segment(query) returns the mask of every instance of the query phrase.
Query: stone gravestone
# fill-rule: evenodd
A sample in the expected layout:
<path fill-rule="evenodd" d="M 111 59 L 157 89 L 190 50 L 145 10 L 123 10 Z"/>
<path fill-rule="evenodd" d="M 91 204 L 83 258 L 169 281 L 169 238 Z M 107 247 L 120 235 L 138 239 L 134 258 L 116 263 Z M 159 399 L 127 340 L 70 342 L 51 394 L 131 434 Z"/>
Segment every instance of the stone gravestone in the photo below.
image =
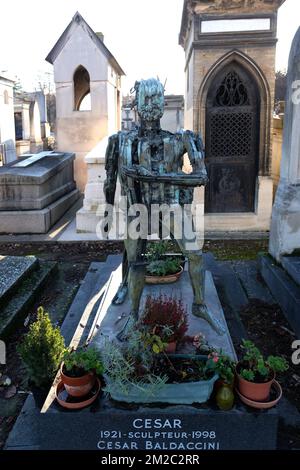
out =
<path fill-rule="evenodd" d="M 283 143 L 280 181 L 276 196 L 272 216 L 269 251 L 271 255 L 279 262 L 283 255 L 291 254 L 296 250 L 300 249 L 300 93 L 299 89 L 300 85 L 300 27 L 295 36 L 290 53 L 287 83 L 286 112 L 285 117 L 285 123 Z"/>
<path fill-rule="evenodd" d="M 290 54 L 287 81 L 287 90 L 281 167 L 279 184 L 276 194 L 275 202 L 273 207 L 269 247 L 269 252 L 281 265 L 277 265 L 269 256 L 262 256 L 260 260 L 261 273 L 274 297 L 281 307 L 291 327 L 299 338 L 300 336 L 300 318 L 299 314 L 300 304 L 300 258 L 297 252 L 300 248 L 300 27 L 293 41 Z"/>

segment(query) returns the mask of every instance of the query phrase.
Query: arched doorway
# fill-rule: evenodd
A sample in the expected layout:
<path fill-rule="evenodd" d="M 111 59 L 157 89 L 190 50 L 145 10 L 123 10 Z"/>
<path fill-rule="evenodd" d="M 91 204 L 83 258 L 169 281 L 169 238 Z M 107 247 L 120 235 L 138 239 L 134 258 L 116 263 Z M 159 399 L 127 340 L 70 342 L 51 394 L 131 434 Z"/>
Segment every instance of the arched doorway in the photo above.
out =
<path fill-rule="evenodd" d="M 205 160 L 209 178 L 205 193 L 205 212 L 210 213 L 255 212 L 255 202 L 256 180 L 258 170 L 259 148 L 260 108 L 260 97 L 254 78 L 240 65 L 235 61 L 225 66 L 214 78 L 211 83 L 208 91 L 206 104 L 205 137 L 206 158 Z"/>

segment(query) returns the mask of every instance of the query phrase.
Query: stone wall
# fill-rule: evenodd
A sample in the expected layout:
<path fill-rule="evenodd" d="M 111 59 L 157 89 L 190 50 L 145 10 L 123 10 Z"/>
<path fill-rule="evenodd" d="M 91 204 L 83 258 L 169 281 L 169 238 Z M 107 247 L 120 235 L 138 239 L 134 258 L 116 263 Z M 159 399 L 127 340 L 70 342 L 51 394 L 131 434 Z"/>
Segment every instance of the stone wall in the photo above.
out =
<path fill-rule="evenodd" d="M 0 77 L 0 143 L 5 145 L 5 150 L 6 158 L 5 156 L 7 162 L 13 161 L 16 157 L 15 146 L 15 130 L 14 119 L 13 88 L 14 82 L 11 80 L 4 77 Z M 1 155 L 2 162 L 3 160 Z"/>

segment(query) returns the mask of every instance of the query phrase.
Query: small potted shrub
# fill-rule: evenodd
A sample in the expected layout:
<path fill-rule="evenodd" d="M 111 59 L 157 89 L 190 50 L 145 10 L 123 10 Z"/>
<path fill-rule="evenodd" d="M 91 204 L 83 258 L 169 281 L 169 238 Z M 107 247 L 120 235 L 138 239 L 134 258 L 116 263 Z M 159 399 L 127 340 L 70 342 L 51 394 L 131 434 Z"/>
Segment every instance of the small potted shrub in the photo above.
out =
<path fill-rule="evenodd" d="M 96 375 L 101 375 L 103 371 L 102 361 L 99 352 L 93 348 L 82 348 L 77 350 L 68 350 L 64 355 L 61 367 L 61 379 L 68 394 L 71 396 L 78 398 L 83 397 L 89 393 L 95 384 Z"/>
<path fill-rule="evenodd" d="M 59 328 L 53 326 L 48 314 L 44 311 L 43 307 L 39 307 L 37 311 L 37 320 L 30 325 L 29 331 L 26 335 L 22 343 L 17 349 L 29 373 L 29 385 L 31 389 L 37 405 L 41 407 L 46 398 L 48 392 L 51 386 L 56 373 L 60 365 L 66 349 L 63 336 L 62 336 Z"/>
<path fill-rule="evenodd" d="M 176 282 L 179 278 L 183 271 L 184 259 L 181 254 L 177 256 L 173 254 L 171 255 L 167 254 L 168 247 L 168 243 L 165 241 L 151 243 L 149 247 L 146 254 L 147 262 L 146 275 L 145 279 L 146 283 L 151 284 L 166 284 Z"/>
<path fill-rule="evenodd" d="M 188 325 L 187 312 L 181 300 L 161 295 L 158 298 L 152 298 L 151 296 L 147 296 L 143 313 L 139 323 L 140 326 L 145 328 L 154 335 L 158 336 L 165 345 L 165 348 L 168 353 L 173 353 L 176 351 L 177 343 L 182 341 L 188 329 Z"/>
<path fill-rule="evenodd" d="M 277 356 L 270 356 L 265 360 L 262 354 L 252 341 L 243 340 L 242 347 L 244 354 L 241 360 L 237 365 L 236 369 L 238 382 L 238 389 L 243 396 L 255 402 L 264 402 L 268 401 L 273 381 L 274 381 L 276 372 L 285 372 L 288 368 L 288 364 L 285 359 Z"/>

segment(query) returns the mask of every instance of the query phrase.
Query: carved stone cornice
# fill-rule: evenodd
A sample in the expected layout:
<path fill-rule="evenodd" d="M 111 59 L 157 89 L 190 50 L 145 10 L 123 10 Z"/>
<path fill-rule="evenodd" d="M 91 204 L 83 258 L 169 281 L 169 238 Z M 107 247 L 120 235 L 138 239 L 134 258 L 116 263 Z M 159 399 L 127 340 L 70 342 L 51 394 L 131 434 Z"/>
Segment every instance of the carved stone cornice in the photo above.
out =
<path fill-rule="evenodd" d="M 246 14 L 255 16 L 260 14 L 273 13 L 277 12 L 278 9 L 286 0 L 184 0 L 181 27 L 179 38 L 180 45 L 184 46 L 186 35 L 189 28 L 189 25 L 194 15 L 213 14 L 224 16 L 238 14 L 236 15 Z"/>

